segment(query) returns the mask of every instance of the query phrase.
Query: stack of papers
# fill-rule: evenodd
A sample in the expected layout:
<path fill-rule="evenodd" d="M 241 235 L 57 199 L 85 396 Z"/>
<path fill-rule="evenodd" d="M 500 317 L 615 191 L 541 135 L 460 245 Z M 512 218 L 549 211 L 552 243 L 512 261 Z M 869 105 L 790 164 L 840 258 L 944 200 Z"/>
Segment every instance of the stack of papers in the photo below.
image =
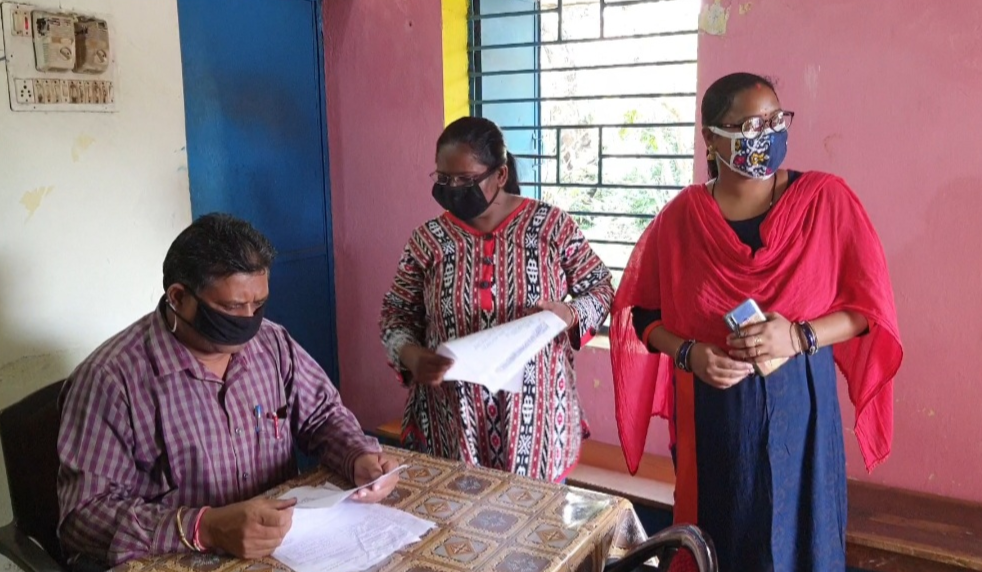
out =
<path fill-rule="evenodd" d="M 357 572 L 366 570 L 386 559 L 398 550 L 421 539 L 435 524 L 402 511 L 375 504 L 364 504 L 348 500 L 328 509 L 300 509 L 294 511 L 292 525 L 282 544 L 274 551 L 272 556 L 296 572 Z"/>
<path fill-rule="evenodd" d="M 448 380 L 464 381 L 483 385 L 492 392 L 505 391 L 516 393 L 521 392 L 525 365 L 547 346 L 553 339 L 567 328 L 565 321 L 553 312 L 542 311 L 523 318 L 446 342 L 438 347 L 436 353 L 452 359 L 454 363 L 443 377 Z"/>
<path fill-rule="evenodd" d="M 279 498 L 297 498 L 298 502 L 293 514 L 292 525 L 283 542 L 271 555 L 296 572 L 360 572 L 380 563 L 400 549 L 421 539 L 435 524 L 399 510 L 375 504 L 366 504 L 345 500 L 362 488 L 370 487 L 373 482 L 353 489 L 342 490 L 330 484 L 313 487 L 298 487 L 287 492 Z M 379 478 L 396 473 L 406 467 L 402 466 Z"/>

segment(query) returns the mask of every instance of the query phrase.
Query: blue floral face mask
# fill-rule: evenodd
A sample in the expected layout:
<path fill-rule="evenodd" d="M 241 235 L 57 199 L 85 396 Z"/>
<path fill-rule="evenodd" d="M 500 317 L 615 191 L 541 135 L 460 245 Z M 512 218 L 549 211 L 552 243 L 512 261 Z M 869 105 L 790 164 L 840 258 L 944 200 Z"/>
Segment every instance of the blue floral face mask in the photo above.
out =
<path fill-rule="evenodd" d="M 762 134 L 754 138 L 748 138 L 739 132 L 726 131 L 717 127 L 709 127 L 709 130 L 718 135 L 731 140 L 731 154 L 728 162 L 716 154 L 717 163 L 723 163 L 732 171 L 745 177 L 757 179 L 767 179 L 774 175 L 786 157 L 788 141 L 788 130 L 776 131 L 766 128 Z"/>

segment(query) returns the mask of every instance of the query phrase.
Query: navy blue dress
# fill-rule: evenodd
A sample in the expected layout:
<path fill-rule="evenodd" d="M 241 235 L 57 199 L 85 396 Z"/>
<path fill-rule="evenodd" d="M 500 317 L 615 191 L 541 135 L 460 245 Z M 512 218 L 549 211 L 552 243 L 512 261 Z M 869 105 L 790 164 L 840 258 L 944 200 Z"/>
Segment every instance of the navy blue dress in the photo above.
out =
<path fill-rule="evenodd" d="M 694 396 L 698 490 L 698 525 L 710 535 L 718 551 L 721 572 L 836 572 L 845 570 L 846 488 L 844 444 L 840 409 L 836 388 L 836 373 L 831 348 L 825 347 L 813 356 L 801 355 L 787 362 L 767 379 L 755 375 L 724 391 L 696 380 Z M 759 229 L 767 213 L 753 219 L 729 222 L 741 240 L 755 251 L 762 246 Z M 632 315 L 639 334 L 661 314 L 656 310 L 636 308 Z M 799 173 L 790 172 L 789 189 Z"/>

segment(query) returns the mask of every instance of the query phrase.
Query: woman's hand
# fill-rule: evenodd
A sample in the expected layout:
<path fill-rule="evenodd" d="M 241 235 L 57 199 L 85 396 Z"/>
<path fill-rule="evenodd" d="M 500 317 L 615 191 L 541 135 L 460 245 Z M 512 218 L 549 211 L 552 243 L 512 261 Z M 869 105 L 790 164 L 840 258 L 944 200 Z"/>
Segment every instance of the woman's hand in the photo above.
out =
<path fill-rule="evenodd" d="M 690 349 L 689 364 L 694 374 L 702 381 L 718 389 L 727 389 L 735 385 L 750 375 L 754 373 L 753 365 L 732 359 L 719 347 L 701 343 L 697 343 Z"/>
<path fill-rule="evenodd" d="M 767 322 L 751 325 L 742 329 L 739 335 L 735 334 L 728 336 L 727 341 L 730 347 L 729 355 L 735 359 L 747 362 L 762 361 L 778 358 L 790 358 L 800 353 L 801 343 L 797 325 L 793 324 L 779 313 L 766 313 Z"/>
<path fill-rule="evenodd" d="M 430 349 L 415 345 L 406 345 L 400 351 L 400 361 L 410 372 L 414 383 L 431 386 L 437 386 L 443 382 L 443 377 L 453 364 L 453 360 L 437 354 Z"/>
<path fill-rule="evenodd" d="M 565 321 L 569 328 L 573 327 L 576 323 L 576 316 L 567 303 L 556 301 L 539 301 L 529 312 L 534 313 L 541 311 L 551 311 Z"/>

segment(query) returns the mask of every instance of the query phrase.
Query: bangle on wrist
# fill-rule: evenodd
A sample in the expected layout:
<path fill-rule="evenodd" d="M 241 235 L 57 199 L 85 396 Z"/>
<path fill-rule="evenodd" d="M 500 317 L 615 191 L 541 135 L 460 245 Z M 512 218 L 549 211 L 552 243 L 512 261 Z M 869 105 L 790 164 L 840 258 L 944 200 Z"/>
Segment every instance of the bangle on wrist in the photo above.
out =
<path fill-rule="evenodd" d="M 683 342 L 677 350 L 674 359 L 676 368 L 680 369 L 687 372 L 691 372 L 691 351 L 696 342 L 690 339 Z"/>
<path fill-rule="evenodd" d="M 569 312 L 571 317 L 571 321 L 568 326 L 570 328 L 577 326 L 578 322 L 578 316 L 576 312 L 572 303 L 564 303 L 564 304 Z"/>
<path fill-rule="evenodd" d="M 809 322 L 805 321 L 799 321 L 798 325 L 802 333 L 802 337 L 804 342 L 804 351 L 810 356 L 815 355 L 819 349 L 819 344 L 816 332 Z"/>
<path fill-rule="evenodd" d="M 212 507 L 206 506 L 199 511 L 193 526 L 192 543 L 198 552 L 204 552 L 206 551 L 205 547 L 201 544 L 200 537 L 201 521 L 203 515 Z"/>
<path fill-rule="evenodd" d="M 201 552 L 197 548 L 186 536 L 183 524 L 183 515 L 187 507 L 178 507 L 175 517 L 175 522 L 179 538 L 181 543 L 192 552 Z"/>
<path fill-rule="evenodd" d="M 791 342 L 794 355 L 796 356 L 801 354 L 803 345 L 801 327 L 795 322 L 791 322 L 789 329 L 789 335 Z"/>

